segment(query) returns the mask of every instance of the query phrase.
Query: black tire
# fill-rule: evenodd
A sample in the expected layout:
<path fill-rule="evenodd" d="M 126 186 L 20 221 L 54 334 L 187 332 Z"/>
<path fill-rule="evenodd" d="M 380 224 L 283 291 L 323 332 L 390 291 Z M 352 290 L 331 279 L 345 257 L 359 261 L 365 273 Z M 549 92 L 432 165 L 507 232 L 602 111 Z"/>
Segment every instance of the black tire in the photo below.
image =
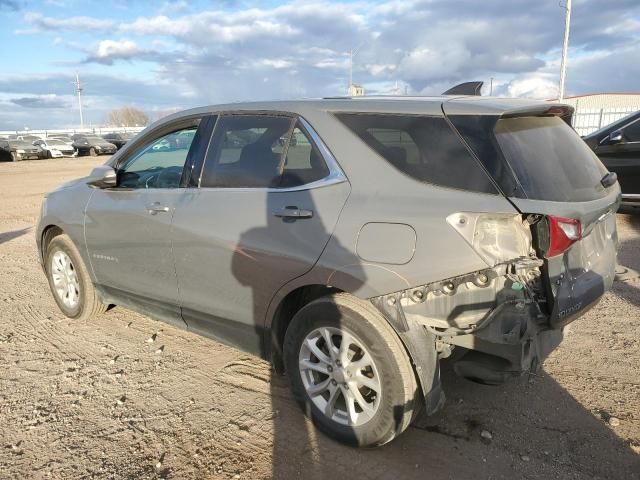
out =
<path fill-rule="evenodd" d="M 17 156 L 16 152 L 11 152 L 11 158 L 13 162 L 15 162 L 19 161 L 19 160 Z"/>
<path fill-rule="evenodd" d="M 286 332 L 284 346 L 285 365 L 294 397 L 319 430 L 345 444 L 362 447 L 373 447 L 385 444 L 400 434 L 410 425 L 414 412 L 419 406 L 418 386 L 410 359 L 399 337 L 375 307 L 368 302 L 346 294 L 334 294 L 313 301 L 297 312 Z M 381 393 L 379 406 L 372 417 L 364 425 L 350 426 L 339 423 L 325 415 L 310 398 L 305 388 L 299 368 L 299 356 L 303 342 L 308 334 L 321 327 L 337 328 L 354 336 L 363 343 L 373 359 L 380 378 Z"/>
<path fill-rule="evenodd" d="M 95 148 L 91 147 L 89 150 L 89 155 L 93 157 L 99 156 L 98 155 L 96 151 Z"/>
<path fill-rule="evenodd" d="M 107 306 L 101 302 L 96 292 L 86 267 L 77 248 L 66 234 L 62 234 L 53 238 L 46 246 L 44 257 L 46 275 L 54 298 L 59 308 L 67 317 L 80 320 L 87 320 L 107 310 Z M 72 265 L 78 280 L 79 287 L 78 302 L 76 308 L 71 308 L 65 305 L 55 290 L 52 275 L 52 263 L 53 255 L 59 251 L 66 253 L 71 260 Z"/>

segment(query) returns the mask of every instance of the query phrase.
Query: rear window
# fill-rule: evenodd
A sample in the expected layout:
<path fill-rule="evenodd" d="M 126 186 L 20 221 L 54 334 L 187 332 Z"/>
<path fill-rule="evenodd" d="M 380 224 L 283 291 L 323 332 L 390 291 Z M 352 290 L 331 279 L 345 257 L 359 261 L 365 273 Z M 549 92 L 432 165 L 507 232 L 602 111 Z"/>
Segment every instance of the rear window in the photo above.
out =
<path fill-rule="evenodd" d="M 416 180 L 441 186 L 478 192 L 496 194 L 497 190 L 489 177 L 463 144 L 458 136 L 442 117 L 390 115 L 384 114 L 337 114 L 338 118 L 373 150 L 397 169 Z"/>
<path fill-rule="evenodd" d="M 522 117 L 498 120 L 494 131 L 495 137 L 504 157 L 512 168 L 527 197 L 531 199 L 557 201 L 586 201 L 598 199 L 606 195 L 606 191 L 600 181 L 607 171 L 592 151 L 576 133 L 560 117 Z"/>
<path fill-rule="evenodd" d="M 560 117 L 525 117 L 503 118 L 491 115 L 451 115 L 450 120 L 507 196 L 511 197 L 564 202 L 589 201 L 601 198 L 608 193 L 599 182 L 607 171 L 600 161 L 582 139 Z"/>

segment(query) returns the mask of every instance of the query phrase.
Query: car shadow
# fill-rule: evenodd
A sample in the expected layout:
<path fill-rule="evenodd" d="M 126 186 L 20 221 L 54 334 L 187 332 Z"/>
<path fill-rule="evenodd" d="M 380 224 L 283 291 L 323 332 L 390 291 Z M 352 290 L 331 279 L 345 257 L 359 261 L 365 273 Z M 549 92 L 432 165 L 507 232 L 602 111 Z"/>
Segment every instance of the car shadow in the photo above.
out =
<path fill-rule="evenodd" d="M 34 227 L 27 227 L 22 229 L 6 232 L 0 233 L 0 244 L 2 244 L 10 241 L 20 237 L 30 232 Z"/>
<path fill-rule="evenodd" d="M 359 449 L 343 446 L 320 433 L 303 417 L 293 399 L 286 395 L 286 378 L 276 375 L 272 379 L 273 389 L 279 391 L 272 399 L 273 407 L 279 413 L 275 419 L 272 470 L 274 479 L 325 479 L 329 476 L 337 477 L 390 479 L 421 478 L 437 479 L 514 478 L 546 479 L 551 478 L 599 478 L 632 480 L 640 477 L 640 458 L 607 424 L 608 412 L 599 412 L 595 415 L 588 411 L 544 370 L 537 375 L 520 379 L 501 386 L 482 386 L 457 377 L 446 361 L 441 375 L 448 400 L 443 410 L 434 416 L 420 419 L 402 435 L 387 445 L 376 449 Z"/>
<path fill-rule="evenodd" d="M 619 297 L 623 299 L 636 307 L 640 308 L 640 215 L 634 214 L 618 214 L 618 229 L 620 232 L 620 226 L 623 221 L 626 228 L 627 224 L 635 235 L 620 243 L 618 254 L 618 262 L 620 266 L 613 285 L 612 292 Z"/>

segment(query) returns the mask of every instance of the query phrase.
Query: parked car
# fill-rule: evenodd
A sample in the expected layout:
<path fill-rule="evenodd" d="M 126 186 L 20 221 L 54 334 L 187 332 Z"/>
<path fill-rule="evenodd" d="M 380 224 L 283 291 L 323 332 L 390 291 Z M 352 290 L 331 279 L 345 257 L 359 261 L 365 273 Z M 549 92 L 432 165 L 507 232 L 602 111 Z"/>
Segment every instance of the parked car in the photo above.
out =
<path fill-rule="evenodd" d="M 73 146 L 78 153 L 78 155 L 87 155 L 96 156 L 104 154 L 114 154 L 117 150 L 116 146 L 113 144 L 96 135 L 74 135 L 71 137 L 74 141 Z"/>
<path fill-rule="evenodd" d="M 41 152 L 39 148 L 22 140 L 10 139 L 8 140 L 0 140 L 0 152 L 4 160 L 17 161 L 41 158 Z"/>
<path fill-rule="evenodd" d="M 54 135 L 49 135 L 48 138 L 53 139 L 62 140 L 65 144 L 69 145 L 73 145 L 74 141 L 72 138 L 67 135 L 57 134 L 52 134 Z"/>
<path fill-rule="evenodd" d="M 640 213 L 640 110 L 584 137 L 585 142 L 598 156 L 608 170 L 616 173 L 622 192 L 622 198 L 621 211 Z"/>
<path fill-rule="evenodd" d="M 121 148 L 136 135 L 132 133 L 124 133 L 109 133 L 101 136 L 102 138 L 108 142 L 113 144 L 119 149 Z"/>
<path fill-rule="evenodd" d="M 34 142 L 42 139 L 41 137 L 34 135 L 24 134 L 26 135 L 18 135 L 16 139 L 21 140 L 31 144 Z"/>
<path fill-rule="evenodd" d="M 104 311 L 109 304 L 121 305 L 226 342 L 270 360 L 278 372 L 287 372 L 294 395 L 320 430 L 345 443 L 363 446 L 384 445 L 405 430 L 420 410 L 432 415 L 444 404 L 439 362 L 458 350 L 455 371 L 463 377 L 492 385 L 537 369 L 562 339 L 563 327 L 590 309 L 612 285 L 615 272 L 617 239 L 615 213 L 620 201 L 620 188 L 612 176 L 566 121 L 572 111 L 569 106 L 521 100 L 471 97 L 416 99 L 371 98 L 259 103 L 194 109 L 157 121 L 86 178 L 67 183 L 46 196 L 36 234 L 38 251 L 55 300 L 66 317 L 84 320 Z"/>
<path fill-rule="evenodd" d="M 49 138 L 45 140 L 36 140 L 33 144 L 43 149 L 47 158 L 59 158 L 65 156 L 73 156 L 75 152 L 73 146 L 67 144 L 63 141 L 58 139 L 53 138 Z"/>

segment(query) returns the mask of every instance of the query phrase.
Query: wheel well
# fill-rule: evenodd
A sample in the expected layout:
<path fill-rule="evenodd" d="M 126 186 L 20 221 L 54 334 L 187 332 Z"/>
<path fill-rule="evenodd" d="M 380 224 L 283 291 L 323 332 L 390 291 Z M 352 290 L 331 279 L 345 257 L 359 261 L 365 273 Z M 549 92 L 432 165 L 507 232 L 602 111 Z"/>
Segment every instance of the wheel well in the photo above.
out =
<path fill-rule="evenodd" d="M 321 297 L 335 293 L 341 293 L 342 290 L 324 285 L 307 285 L 296 289 L 287 294 L 280 303 L 274 315 L 270 331 L 270 357 L 276 371 L 280 373 L 284 373 L 283 352 L 284 339 L 287 329 L 296 313 L 303 307 L 309 303 Z"/>
<path fill-rule="evenodd" d="M 61 228 L 55 225 L 50 225 L 45 228 L 42 234 L 41 251 L 41 256 L 43 259 L 48 245 L 52 239 L 59 235 L 63 234 L 65 232 Z"/>

